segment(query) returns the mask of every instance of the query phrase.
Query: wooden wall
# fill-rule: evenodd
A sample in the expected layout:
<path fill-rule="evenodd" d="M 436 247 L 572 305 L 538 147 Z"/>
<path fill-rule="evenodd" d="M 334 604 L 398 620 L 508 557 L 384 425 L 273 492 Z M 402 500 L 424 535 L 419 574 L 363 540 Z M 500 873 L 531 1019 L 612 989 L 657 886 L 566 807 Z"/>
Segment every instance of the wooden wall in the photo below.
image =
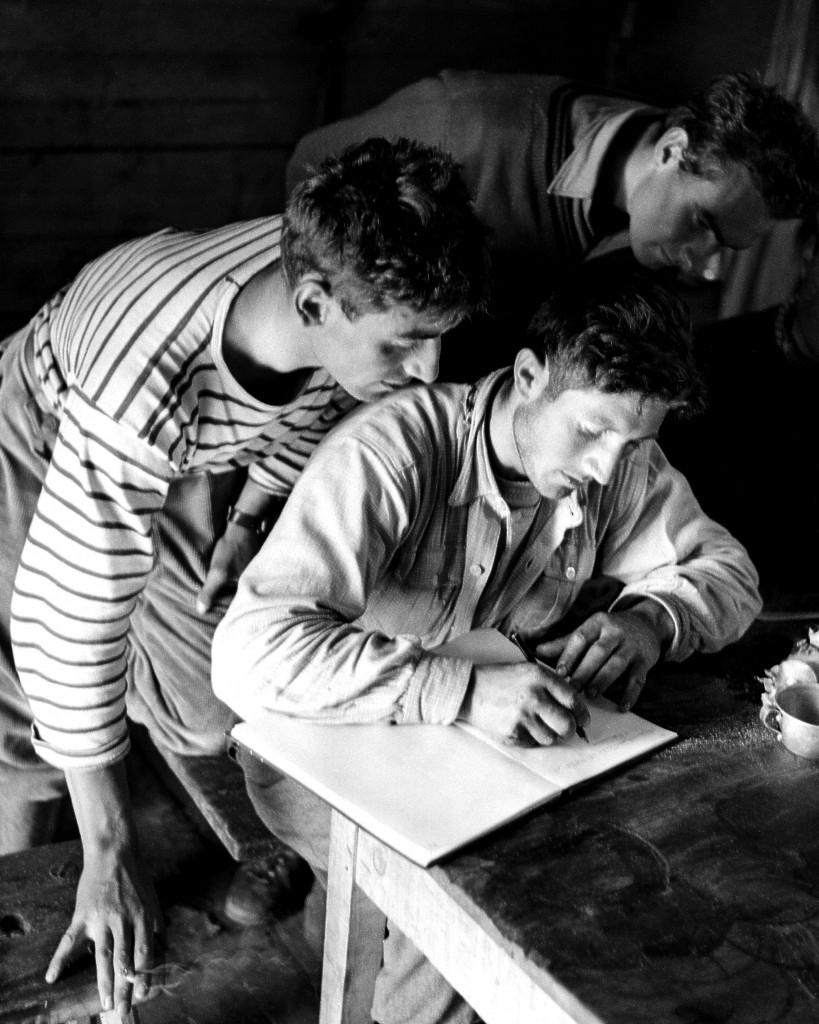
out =
<path fill-rule="evenodd" d="M 0 327 L 7 329 L 21 323 L 87 260 L 120 241 L 166 225 L 203 228 L 280 209 L 284 165 L 295 140 L 313 124 L 365 108 L 402 85 L 446 66 L 563 73 L 670 103 L 721 70 L 764 66 L 777 5 L 775 0 L 325 0 L 0 0 Z"/>

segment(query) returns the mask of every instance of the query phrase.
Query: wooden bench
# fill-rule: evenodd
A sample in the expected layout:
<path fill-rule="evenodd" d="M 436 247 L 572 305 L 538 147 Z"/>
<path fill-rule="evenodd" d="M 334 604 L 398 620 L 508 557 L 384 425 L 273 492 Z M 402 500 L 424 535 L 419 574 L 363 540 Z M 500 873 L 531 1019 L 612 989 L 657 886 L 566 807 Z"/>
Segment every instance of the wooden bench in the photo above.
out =
<path fill-rule="evenodd" d="M 90 954 L 80 959 L 54 984 L 46 984 L 44 976 L 57 944 L 72 918 L 78 880 L 82 866 L 82 849 L 77 839 L 0 857 L 0 1024 L 63 1024 L 100 1021 L 104 1024 L 119 1024 L 120 1016 L 115 1010 L 102 1011 L 97 988 L 95 964 Z M 138 1010 L 133 1010 L 127 1020 L 138 1023 Z"/>
<path fill-rule="evenodd" d="M 131 737 L 144 754 L 166 786 L 180 801 L 207 838 L 216 838 L 236 862 L 243 863 L 280 851 L 283 845 L 268 830 L 259 818 L 247 794 L 242 769 L 228 754 L 196 757 L 178 755 L 155 744 L 144 727 L 130 724 Z"/>

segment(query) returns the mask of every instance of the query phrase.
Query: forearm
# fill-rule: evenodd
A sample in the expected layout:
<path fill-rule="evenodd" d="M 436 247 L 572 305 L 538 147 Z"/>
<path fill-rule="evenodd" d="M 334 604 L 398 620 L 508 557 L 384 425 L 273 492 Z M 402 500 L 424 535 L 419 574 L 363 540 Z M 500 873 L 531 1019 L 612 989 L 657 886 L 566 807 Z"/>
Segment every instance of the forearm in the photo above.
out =
<path fill-rule="evenodd" d="M 668 464 L 659 448 L 655 448 L 645 494 L 631 499 L 633 514 L 624 520 L 615 544 L 608 544 L 600 563 L 600 571 L 623 581 L 624 589 L 609 611 L 615 612 L 646 598 L 662 605 L 676 626 L 676 634 L 665 656 L 671 660 L 681 660 L 695 651 L 715 651 L 741 637 L 761 608 L 757 574 L 744 548 L 730 533 L 703 513 L 685 478 Z"/>
<path fill-rule="evenodd" d="M 126 777 L 125 762 L 121 760 L 114 764 L 95 769 L 66 771 L 66 778 L 86 857 L 137 849 L 137 835 Z"/>
<path fill-rule="evenodd" d="M 263 519 L 275 518 L 284 502 L 286 496 L 273 493 L 265 488 L 248 476 L 240 494 L 234 503 L 234 507 L 249 515 Z"/>
<path fill-rule="evenodd" d="M 267 710 L 327 722 L 453 722 L 463 699 L 470 667 L 468 663 L 426 654 L 412 634 L 392 637 L 336 620 L 320 607 L 320 603 L 269 600 L 255 586 L 244 592 L 244 586 L 216 631 L 212 651 L 213 692 L 245 719 Z"/>

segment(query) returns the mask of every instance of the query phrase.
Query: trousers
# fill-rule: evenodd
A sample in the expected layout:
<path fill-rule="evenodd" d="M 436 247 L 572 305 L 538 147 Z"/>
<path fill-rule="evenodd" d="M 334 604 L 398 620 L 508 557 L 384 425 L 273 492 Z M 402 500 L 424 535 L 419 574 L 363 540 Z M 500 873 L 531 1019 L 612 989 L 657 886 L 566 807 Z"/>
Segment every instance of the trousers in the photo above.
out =
<path fill-rule="evenodd" d="M 243 487 L 245 471 L 177 478 L 171 485 L 165 506 L 154 522 L 155 565 L 132 616 L 128 650 L 127 707 L 129 718 L 144 724 L 157 742 L 179 754 L 206 755 L 224 750 L 225 734 L 237 720 L 235 714 L 214 696 L 210 683 L 210 650 L 213 633 L 231 597 L 226 594 L 208 614 L 197 614 L 194 604 L 228 508 Z M 26 328 L 0 342 L 0 789 L 6 830 L 37 836 L 24 822 L 34 818 L 52 820 L 42 811 L 67 793 L 64 774 L 38 757 L 31 742 L 32 713 L 16 672 L 10 638 L 10 605 L 14 579 L 50 459 L 59 423 L 40 390 L 26 346 Z M 0 835 L 0 852 L 31 844 Z M 48 842 L 50 835 L 32 841 Z"/>

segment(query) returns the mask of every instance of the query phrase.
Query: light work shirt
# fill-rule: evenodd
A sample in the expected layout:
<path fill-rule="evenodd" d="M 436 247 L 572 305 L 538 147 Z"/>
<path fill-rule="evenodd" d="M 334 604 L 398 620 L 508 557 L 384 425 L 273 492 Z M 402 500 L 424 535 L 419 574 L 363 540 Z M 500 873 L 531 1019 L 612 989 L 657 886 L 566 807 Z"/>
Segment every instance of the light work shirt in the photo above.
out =
<path fill-rule="evenodd" d="M 583 582 L 601 573 L 622 581 L 624 588 L 614 605 L 638 597 L 659 601 L 673 620 L 674 638 L 665 656 L 678 661 L 695 651 L 714 651 L 742 636 L 760 609 L 756 573 L 742 545 L 701 511 L 685 479 L 668 464 L 658 444 L 649 440 L 620 464 L 608 486 L 594 484 L 555 503 L 544 499 L 526 538 L 527 552 L 517 552 L 504 583 L 488 602 L 481 600 L 502 554 L 510 513 L 491 468 L 486 427 L 493 397 L 509 371 L 504 369 L 474 385 L 445 385 L 413 388 L 355 412 L 320 445 L 294 489 L 276 526 L 243 576 L 234 603 L 217 630 L 212 653 L 215 693 L 245 718 L 267 709 L 306 718 L 336 722 L 452 723 L 458 715 L 472 670 L 471 662 L 429 654 L 428 649 L 480 626 L 532 633 L 559 621 L 571 607 Z"/>

